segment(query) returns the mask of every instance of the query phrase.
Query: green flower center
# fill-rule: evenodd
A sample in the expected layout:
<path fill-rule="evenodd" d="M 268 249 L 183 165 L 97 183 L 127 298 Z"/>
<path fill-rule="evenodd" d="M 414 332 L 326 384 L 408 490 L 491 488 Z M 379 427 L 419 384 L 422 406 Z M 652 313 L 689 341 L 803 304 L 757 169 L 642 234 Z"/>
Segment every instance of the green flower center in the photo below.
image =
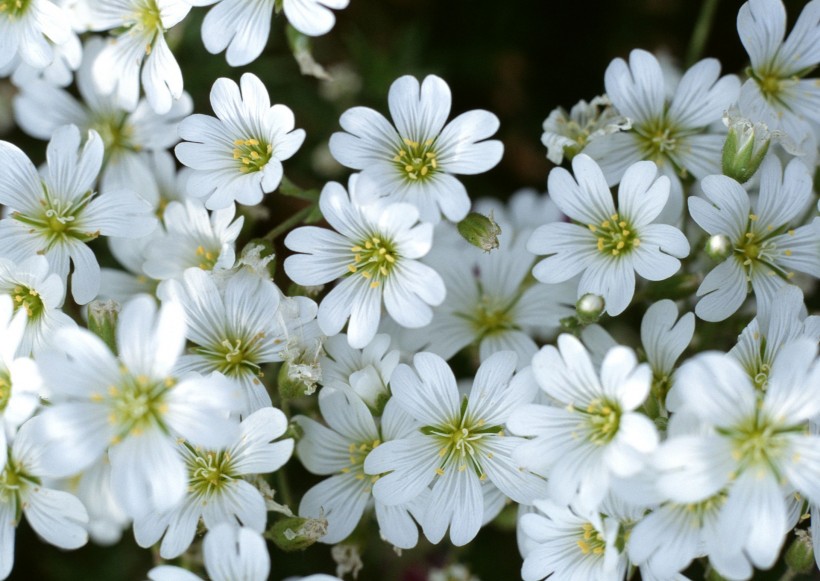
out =
<path fill-rule="evenodd" d="M 189 490 L 198 496 L 211 496 L 217 493 L 236 478 L 230 451 L 212 451 L 202 452 L 194 451 L 186 460 L 189 474 Z"/>
<path fill-rule="evenodd" d="M 161 12 L 155 0 L 144 0 L 138 7 L 134 19 L 136 23 L 133 25 L 146 31 L 161 30 L 163 29 L 161 17 Z"/>
<path fill-rule="evenodd" d="M 2 370 L 0 373 L 0 412 L 5 411 L 11 397 L 12 385 L 10 374 L 8 370 Z"/>
<path fill-rule="evenodd" d="M 794 277 L 794 272 L 788 271 L 778 264 L 780 257 L 792 257 L 792 250 L 788 248 L 779 249 L 773 238 L 783 233 L 786 228 L 776 228 L 772 225 L 762 227 L 758 225 L 759 216 L 750 213 L 746 231 L 742 238 L 735 244 L 734 251 L 735 256 L 747 272 L 747 279 L 751 281 L 751 274 L 757 264 L 764 264 L 780 277 L 789 280 Z M 789 236 L 795 236 L 795 230 L 788 230 Z"/>
<path fill-rule="evenodd" d="M 101 115 L 92 122 L 91 128 L 98 132 L 104 144 L 106 155 L 110 157 L 115 155 L 120 152 L 130 150 L 138 152 L 141 148 L 133 144 L 132 140 L 134 132 L 134 127 L 126 122 L 126 115 Z"/>
<path fill-rule="evenodd" d="M 210 250 L 201 245 L 199 245 L 196 249 L 195 253 L 198 267 L 204 270 L 212 270 L 215 266 L 220 256 L 221 252 L 218 250 Z"/>
<path fill-rule="evenodd" d="M 609 219 L 602 221 L 599 225 L 589 224 L 587 225 L 590 231 L 594 233 L 597 239 L 597 248 L 603 254 L 609 256 L 618 256 L 629 252 L 640 245 L 640 240 L 638 234 L 628 222 L 620 217 L 618 213 L 614 213 Z"/>
<path fill-rule="evenodd" d="M 12 289 L 11 294 L 13 298 L 15 312 L 21 308 L 25 310 L 29 319 L 35 321 L 41 317 L 45 309 L 42 299 L 36 290 L 24 285 L 18 284 Z"/>
<path fill-rule="evenodd" d="M 370 286 L 375 289 L 390 275 L 398 258 L 397 251 L 392 241 L 380 235 L 374 235 L 369 238 L 365 239 L 350 249 L 353 254 L 353 262 L 347 266 L 350 274 L 358 274 L 371 281 Z"/>
<path fill-rule="evenodd" d="M 13 212 L 11 217 L 32 228 L 34 232 L 38 232 L 47 242 L 48 247 L 42 250 L 46 251 L 70 238 L 86 243 L 99 237 L 100 231 L 91 232 L 83 231 L 79 218 L 85 208 L 90 202 L 93 196 L 93 192 L 89 191 L 78 199 L 66 202 L 51 195 L 44 183 L 43 192 L 44 196 L 40 201 L 41 209 L 38 215 L 27 215 L 20 212 Z"/>
<path fill-rule="evenodd" d="M 591 523 L 585 523 L 581 528 L 580 537 L 576 542 L 583 555 L 589 555 L 602 556 L 606 548 L 606 543 L 603 534 L 597 531 Z"/>
<path fill-rule="evenodd" d="M 393 159 L 400 171 L 407 180 L 414 181 L 425 180 L 429 178 L 438 171 L 438 164 L 436 151 L 434 150 L 435 141 L 431 139 L 421 143 L 405 138 L 399 147 L 396 154 Z"/>
<path fill-rule="evenodd" d="M 499 334 L 516 329 L 511 311 L 513 305 L 506 305 L 494 298 L 484 295 L 481 299 L 474 312 L 468 317 L 480 339 L 485 337 Z"/>
<path fill-rule="evenodd" d="M 249 374 L 256 376 L 261 376 L 261 368 L 257 362 L 259 347 L 266 334 L 261 332 L 247 340 L 226 338 L 217 345 L 195 347 L 194 351 L 208 358 L 215 366 L 217 370 L 227 376 L 237 378 Z"/>
<path fill-rule="evenodd" d="M 586 438 L 595 445 L 604 445 L 610 442 L 617 433 L 620 422 L 621 410 L 617 404 L 598 397 L 590 402 L 585 410 L 580 410 L 569 404 L 568 411 L 582 415 L 581 427 Z M 573 438 L 578 438 L 579 434 L 573 432 Z"/>
<path fill-rule="evenodd" d="M 92 394 L 91 401 L 102 401 L 107 399 L 110 410 L 108 420 L 117 432 L 111 444 L 116 444 L 125 437 L 131 435 L 138 436 L 148 428 L 156 425 L 164 426 L 163 418 L 168 409 L 165 399 L 166 394 L 176 383 L 174 379 L 169 377 L 162 381 L 153 380 L 145 375 L 133 375 L 124 369 L 119 385 L 113 385 L 108 388 L 106 396 L 99 394 Z"/>
<path fill-rule="evenodd" d="M 9 20 L 14 20 L 24 15 L 27 11 L 32 0 L 0 0 L 0 15 L 6 15 Z"/>
<path fill-rule="evenodd" d="M 345 474 L 354 473 L 357 480 L 364 480 L 369 478 L 372 485 L 379 479 L 379 475 L 373 476 L 369 476 L 364 473 L 363 466 L 365 459 L 369 453 L 381 444 L 381 440 L 377 439 L 376 440 L 356 443 L 350 443 L 348 448 L 349 456 L 349 466 L 342 468 L 341 472 Z M 372 489 L 369 485 L 365 492 L 370 493 Z"/>
<path fill-rule="evenodd" d="M 234 141 L 233 158 L 240 162 L 240 171 L 243 173 L 248 173 L 261 171 L 270 160 L 273 153 L 273 146 L 263 140 L 259 140 L 254 138 L 244 139 L 238 139 Z"/>
<path fill-rule="evenodd" d="M 686 133 L 673 126 L 666 119 L 658 119 L 634 127 L 644 159 L 650 159 L 660 166 L 670 161 L 669 155 L 677 149 L 679 138 L 683 137 Z"/>

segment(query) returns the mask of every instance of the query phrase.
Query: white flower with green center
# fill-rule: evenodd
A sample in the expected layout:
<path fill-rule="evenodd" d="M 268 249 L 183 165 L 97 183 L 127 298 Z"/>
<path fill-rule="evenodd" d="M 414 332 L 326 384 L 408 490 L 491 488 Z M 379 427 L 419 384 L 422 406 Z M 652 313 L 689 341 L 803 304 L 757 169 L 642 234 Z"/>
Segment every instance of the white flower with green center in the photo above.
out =
<path fill-rule="evenodd" d="M 135 538 L 140 546 L 149 548 L 161 539 L 160 554 L 164 559 L 176 558 L 188 549 L 195 537 L 200 520 L 209 531 L 224 523 L 235 525 L 239 523 L 259 533 L 265 532 L 267 517 L 267 509 L 261 492 L 244 478 L 255 475 L 271 473 L 285 464 L 292 454 L 294 443 L 292 439 L 274 441 L 285 433 L 288 419 L 278 409 L 267 407 L 256 411 L 241 422 L 238 436 L 223 449 L 202 449 L 186 443 L 179 444 L 178 451 L 186 466 L 188 486 L 185 496 L 171 511 L 147 513 L 136 519 L 134 525 Z"/>
<path fill-rule="evenodd" d="M 18 354 L 24 356 L 35 354 L 52 338 L 57 329 L 64 327 L 75 327 L 77 323 L 61 310 L 65 296 L 65 286 L 58 274 L 49 272 L 49 264 L 45 257 L 36 255 L 18 264 L 5 259 L 0 259 L 0 293 L 7 294 L 12 297 L 15 310 L 26 312 L 26 324 L 23 337 L 18 347 Z"/>
<path fill-rule="evenodd" d="M 524 560 L 521 571 L 523 581 L 539 581 L 547 577 L 551 579 L 604 579 L 618 581 L 624 578 L 628 563 L 617 547 L 619 524 L 615 518 L 603 518 L 596 512 L 580 511 L 545 500 L 535 500 L 535 506 L 538 510 L 523 515 L 518 519 L 519 542 Z"/>
<path fill-rule="evenodd" d="M 553 338 L 560 327 L 560 319 L 575 314 L 576 284 L 572 282 L 550 285 L 538 283 L 529 275 L 536 257 L 527 250 L 527 242 L 532 230 L 517 229 L 499 217 L 503 240 L 500 247 L 488 253 L 465 243 L 451 224 L 441 224 L 436 231 L 436 245 L 424 261 L 442 274 L 448 293 L 443 303 L 435 309 L 433 320 L 429 325 L 414 332 L 418 339 L 422 350 L 437 354 L 448 360 L 469 345 L 478 345 L 480 359 L 484 360 L 495 352 L 507 350 L 517 352 L 519 367 L 526 367 L 538 349 L 535 338 Z"/>
<path fill-rule="evenodd" d="M 182 21 L 191 9 L 190 3 L 185 0 L 90 0 L 90 29 L 98 31 L 112 30 L 114 35 L 95 60 L 93 66 L 94 81 L 101 93 L 114 96 L 121 107 L 128 111 L 134 111 L 139 101 L 141 85 L 152 109 L 159 114 L 167 113 L 183 94 L 183 80 L 180 68 L 165 39 L 165 32 Z"/>
<path fill-rule="evenodd" d="M 765 393 L 758 391 L 747 373 L 733 357 L 719 353 L 701 353 L 680 367 L 677 378 L 682 405 L 679 413 L 686 413 L 699 420 L 703 427 L 694 433 L 680 435 L 667 440 L 655 456 L 654 463 L 660 474 L 658 484 L 660 492 L 675 503 L 699 503 L 726 489 L 728 495 L 718 515 L 715 531 L 724 560 L 712 562 L 724 577 L 745 578 L 751 574 L 750 564 L 765 570 L 776 562 L 790 525 L 786 497 L 795 491 L 814 504 L 820 502 L 820 436 L 809 432 L 808 420 L 820 414 L 820 361 L 817 357 L 817 341 L 801 338 L 781 348 L 774 361 Z"/>
<path fill-rule="evenodd" d="M 347 334 L 350 347 L 363 348 L 374 338 L 381 318 L 382 302 L 390 316 L 402 326 L 411 328 L 422 327 L 432 320 L 431 306 L 441 304 L 445 295 L 444 284 L 436 271 L 418 261 L 432 247 L 433 229 L 432 224 L 418 224 L 419 212 L 408 204 L 366 204 L 377 197 L 376 185 L 359 174 L 354 174 L 349 181 L 350 196 L 341 184 L 334 182 L 327 184 L 322 191 L 319 203 L 323 216 L 336 232 L 311 226 L 294 229 L 285 239 L 285 245 L 291 250 L 302 253 L 289 256 L 283 265 L 287 274 L 295 283 L 308 286 L 325 284 L 338 279 L 342 280 L 324 298 L 319 306 L 318 321 L 321 330 L 328 336 L 338 335 L 349 318 Z"/>
<path fill-rule="evenodd" d="M 788 343 L 800 337 L 804 337 L 820 342 L 820 316 L 806 316 L 802 292 L 797 286 L 787 285 L 778 290 L 767 311 L 761 311 L 744 329 L 738 338 L 738 342 L 729 353 L 741 363 L 758 389 L 765 390 L 768 383 L 768 376 L 778 352 Z"/>
<path fill-rule="evenodd" d="M 71 37 L 71 27 L 69 19 L 63 9 L 50 0 L 0 0 L 0 54 L 0 69 L 13 62 L 18 55 L 22 62 L 36 69 L 43 69 L 52 63 L 54 56 L 53 44 L 60 45 L 69 41 Z"/>
<path fill-rule="evenodd" d="M 108 453 L 112 469 L 112 487 L 121 506 L 132 517 L 154 510 L 167 510 L 179 502 L 186 490 L 185 465 L 175 449 L 180 439 L 195 446 L 217 449 L 231 442 L 238 427 L 228 416 L 241 403 L 240 396 L 226 379 L 218 374 L 205 377 L 194 373 L 175 375 L 173 369 L 185 346 L 185 321 L 182 306 L 167 301 L 158 312 L 153 298 L 143 295 L 125 305 L 120 315 L 117 330 L 118 358 L 98 337 L 83 329 L 64 329 L 59 331 L 50 350 L 41 353 L 38 362 L 53 405 L 41 414 L 44 419 L 39 435 L 49 467 L 58 475 L 73 476 Z"/>
<path fill-rule="evenodd" d="M 96 257 L 86 244 L 101 235 L 139 238 L 151 232 L 156 226 L 156 219 L 150 214 L 150 206 L 135 194 L 126 190 L 109 191 L 99 195 L 93 189 L 103 161 L 103 145 L 97 132 L 89 131 L 87 141 L 81 147 L 81 135 L 76 126 L 70 125 L 56 130 L 47 148 L 47 167 L 41 177 L 34 165 L 22 151 L 10 143 L 0 141 L 0 202 L 10 209 L 8 217 L 0 221 L 0 253 L 19 263 L 37 254 L 45 255 L 52 272 L 56 272 L 65 283 L 68 277 L 70 261 L 74 267 L 72 278 L 72 295 L 77 303 L 84 304 L 93 299 L 99 290 L 100 272 Z"/>
<path fill-rule="evenodd" d="M 210 273 L 197 268 L 187 269 L 182 280 L 169 282 L 167 296 L 179 302 L 185 310 L 188 325 L 186 334 L 193 344 L 191 354 L 180 357 L 177 368 L 178 372 L 194 371 L 205 374 L 217 371 L 236 383 L 243 395 L 244 402 L 239 411 L 243 417 L 257 410 L 271 406 L 271 400 L 263 381 L 262 365 L 282 360 L 280 352 L 287 347 L 287 338 L 274 313 L 278 313 L 281 293 L 273 282 L 259 276 L 247 269 L 242 269 L 230 276 L 221 289 Z M 307 323 L 315 314 L 315 303 L 313 310 L 300 312 L 301 320 L 287 322 L 288 326 Z"/>
<path fill-rule="evenodd" d="M 241 76 L 239 85 L 227 78 L 220 78 L 213 85 L 210 96 L 211 104 L 217 118 L 196 113 L 180 123 L 179 134 L 185 141 L 176 147 L 176 155 L 181 162 L 194 170 L 188 182 L 189 195 L 205 198 L 208 209 L 221 209 L 231 206 L 236 202 L 247 205 L 255 205 L 261 202 L 264 194 L 274 191 L 279 185 L 283 176 L 282 162 L 293 156 L 305 140 L 305 130 L 295 128 L 294 114 L 287 106 L 279 104 L 271 106 L 267 89 L 259 78 L 249 72 Z"/>
<path fill-rule="evenodd" d="M 503 151 L 501 141 L 486 140 L 498 130 L 499 119 L 489 111 L 475 110 L 460 115 L 447 124 L 451 106 L 451 91 L 443 79 L 430 75 L 420 84 L 413 76 L 402 76 L 391 85 L 388 97 L 389 107 L 395 127 L 377 111 L 364 107 L 353 107 L 341 116 L 340 123 L 344 131 L 332 134 L 329 145 L 332 155 L 343 165 L 358 170 L 374 181 L 389 200 L 414 204 L 424 222 L 439 222 L 442 213 L 449 221 L 458 222 L 468 214 L 471 203 L 465 188 L 452 174 L 479 174 L 491 169 L 500 161 Z"/>
<path fill-rule="evenodd" d="M 629 306 L 635 290 L 635 272 L 647 280 L 657 281 L 669 278 L 680 268 L 680 259 L 689 254 L 689 244 L 682 232 L 671 225 L 654 223 L 663 209 L 669 194 L 669 179 L 664 176 L 657 177 L 657 165 L 647 161 L 635 163 L 625 173 L 619 187 L 617 210 L 606 181 L 599 165 L 584 153 L 573 158 L 572 166 L 575 177 L 563 168 L 555 168 L 549 173 L 548 186 L 551 199 L 574 223 L 557 222 L 540 226 L 531 236 L 527 248 L 532 253 L 549 256 L 534 265 L 533 274 L 539 281 L 550 284 L 564 282 L 582 273 L 577 290 L 577 298 L 589 293 L 604 297 L 606 313 L 614 316 L 619 315 Z"/>
<path fill-rule="evenodd" d="M 689 210 L 694 221 L 710 235 L 724 237 L 730 249 L 728 257 L 707 274 L 697 291 L 697 296 L 702 297 L 694 309 L 697 316 L 707 321 L 722 321 L 737 311 L 752 291 L 762 311 L 768 310 L 777 290 L 791 281 L 796 270 L 820 278 L 820 237 L 815 226 L 811 224 L 800 226 L 802 218 L 812 199 L 812 181 L 808 170 L 801 160 L 791 160 L 784 172 L 777 156 L 769 156 L 761 166 L 759 196 L 753 210 L 749 195 L 739 183 L 725 176 L 709 176 L 701 182 L 705 197 L 690 197 Z"/>
<path fill-rule="evenodd" d="M 97 57 L 107 44 L 101 37 L 93 37 L 86 42 L 83 52 L 83 62 L 77 73 L 77 88 L 83 100 L 79 101 L 67 91 L 44 81 L 31 82 L 22 86 L 14 99 L 15 120 L 25 132 L 39 139 L 48 140 L 60 126 L 71 124 L 78 126 L 82 133 L 92 129 L 98 132 L 105 148 L 103 168 L 100 177 L 100 191 L 105 192 L 112 189 L 130 188 L 152 204 L 160 195 L 153 175 L 157 171 L 152 162 L 152 156 L 172 157 L 165 150 L 178 143 L 177 128 L 180 121 L 191 113 L 193 106 L 190 96 L 184 92 L 169 111 L 161 115 L 155 113 L 145 99 L 141 99 L 133 111 L 129 112 L 119 105 L 114 96 L 101 93 L 93 81 L 92 70 Z"/>
<path fill-rule="evenodd" d="M 324 543 L 336 544 L 348 537 L 359 523 L 366 509 L 374 504 L 381 536 L 396 547 L 407 549 L 417 546 L 418 530 L 410 514 L 411 507 L 407 505 L 389 506 L 373 498 L 373 485 L 379 477 L 366 474 L 362 466 L 369 453 L 387 441 L 407 436 L 419 426 L 404 413 L 394 399 L 387 402 L 379 424 L 360 397 L 344 384 L 337 383 L 332 386 L 323 388 L 319 393 L 319 406 L 327 427 L 304 416 L 298 416 L 293 420 L 305 431 L 297 446 L 297 454 L 304 465 L 311 473 L 331 476 L 308 490 L 300 501 L 299 512 L 301 516 L 328 519 L 327 533 L 319 540 Z"/>
<path fill-rule="evenodd" d="M 603 136 L 591 142 L 584 151 L 599 163 L 609 185 L 616 185 L 630 166 L 641 160 L 652 160 L 670 180 L 671 190 L 664 216 L 677 221 L 682 213 L 684 199 L 681 178 L 691 174 L 698 178 L 721 173 L 721 156 L 725 135 L 714 133 L 711 127 L 737 99 L 740 85 L 738 78 L 730 74 L 720 78 L 720 63 L 715 59 L 704 59 L 688 69 L 679 82 L 671 99 L 665 95 L 664 75 L 657 59 L 651 54 L 642 50 L 632 50 L 628 64 L 620 57 L 611 63 L 604 74 L 607 95 L 619 112 L 632 121 L 632 130 Z"/>
<path fill-rule="evenodd" d="M 413 360 L 415 369 L 403 364 L 398 367 L 391 378 L 391 389 L 400 408 L 422 426 L 406 437 L 381 444 L 366 457 L 364 467 L 366 474 L 382 475 L 372 489 L 377 501 L 392 506 L 409 503 L 432 485 L 431 498 L 419 515 L 424 534 L 433 543 L 439 543 L 449 528 L 451 541 L 458 546 L 466 544 L 474 538 L 482 525 L 485 510 L 483 495 L 496 488 L 517 503 L 528 504 L 546 495 L 546 482 L 513 460 L 514 451 L 525 443 L 524 439 L 505 434 L 505 424 L 514 410 L 534 399 L 537 389 L 529 367 L 515 374 L 517 358 L 513 352 L 499 352 L 486 359 L 478 369 L 469 395 L 461 400 L 453 373 L 444 360 L 431 353 L 418 353 Z"/>
<path fill-rule="evenodd" d="M 262 54 L 269 37 L 272 18 L 275 11 L 283 10 L 286 17 L 292 26 L 301 33 L 310 36 L 317 36 L 325 34 L 331 30 L 335 23 L 335 17 L 331 9 L 343 9 L 348 6 L 349 0 L 188 0 L 193 6 L 205 6 L 217 4 L 205 17 L 202 27 L 202 38 L 206 49 L 212 54 L 218 54 L 227 48 L 226 57 L 228 64 L 235 67 L 247 65 L 255 60 Z"/>
<path fill-rule="evenodd" d="M 244 223 L 244 216 L 234 219 L 237 210 L 234 205 L 209 213 L 201 201 L 187 198 L 184 202 L 170 202 L 162 215 L 166 232 L 155 235 L 145 248 L 145 261 L 142 267 L 146 275 L 159 280 L 181 278 L 186 269 L 196 267 L 206 271 L 220 271 L 233 267 L 236 258 L 235 244 Z"/>
<path fill-rule="evenodd" d="M 76 549 L 86 544 L 88 537 L 85 527 L 88 521 L 88 515 L 82 503 L 72 494 L 42 486 L 44 478 L 51 476 L 51 465 L 43 458 L 42 449 L 35 435 L 38 424 L 42 423 L 41 418 L 33 418 L 21 427 L 10 450 L 0 473 L 0 578 L 5 579 L 11 572 L 14 561 L 15 530 L 24 514 L 31 528 L 45 541 L 63 549 Z"/>
<path fill-rule="evenodd" d="M 820 122 L 820 90 L 816 78 L 805 78 L 820 62 L 820 2 L 813 1 L 806 4 L 788 37 L 784 40 L 786 29 L 786 10 L 781 0 L 752 0 L 741 6 L 737 19 L 737 28 L 740 39 L 749 55 L 751 63 L 747 71 L 749 78 L 742 86 L 738 104 L 743 114 L 754 121 L 763 122 L 772 130 L 781 130 L 797 143 L 806 142 L 807 148 L 816 148 L 816 139 L 807 121 Z"/>
<path fill-rule="evenodd" d="M 594 368 L 588 352 L 578 339 L 567 334 L 558 337 L 558 348 L 549 345 L 544 347 L 534 356 L 532 369 L 539 386 L 552 401 L 552 405 L 530 404 L 519 407 L 512 415 L 508 423 L 510 430 L 517 435 L 533 437 L 516 450 L 514 458 L 523 466 L 549 479 L 549 498 L 562 505 L 575 504 L 595 511 L 610 488 L 613 477 L 627 477 L 636 473 L 643 467 L 658 444 L 658 434 L 652 421 L 636 410 L 644 402 L 650 391 L 652 372 L 647 364 L 638 364 L 634 352 L 629 348 L 617 346 L 608 351 L 601 366 L 600 375 Z"/>

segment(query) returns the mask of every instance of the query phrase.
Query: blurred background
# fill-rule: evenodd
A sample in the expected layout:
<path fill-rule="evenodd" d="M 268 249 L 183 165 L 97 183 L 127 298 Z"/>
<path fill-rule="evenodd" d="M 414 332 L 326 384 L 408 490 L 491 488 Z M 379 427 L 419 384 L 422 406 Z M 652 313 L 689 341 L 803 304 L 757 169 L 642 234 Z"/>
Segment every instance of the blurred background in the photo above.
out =
<path fill-rule="evenodd" d="M 320 188 L 328 180 L 346 181 L 349 171 L 335 164 L 326 148 L 329 136 L 339 129 L 338 118 L 349 106 L 366 105 L 387 114 L 386 94 L 393 80 L 402 75 L 438 74 L 448 82 L 453 92 L 453 115 L 478 107 L 496 113 L 502 122 L 497 137 L 505 143 L 505 155 L 500 165 L 486 174 L 461 178 L 473 198 L 485 196 L 504 198 L 523 186 L 544 190 L 550 165 L 540 142 L 542 123 L 552 109 L 561 105 L 567 110 L 580 99 L 588 100 L 603 92 L 603 74 L 609 62 L 637 47 L 664 54 L 682 66 L 702 2 L 698 0 L 608 0 L 599 2 L 524 0 L 353 0 L 348 8 L 337 13 L 337 24 L 329 34 L 312 41 L 313 55 L 334 80 L 324 81 L 301 75 L 287 42 L 284 17 L 275 17 L 266 53 L 251 65 L 237 69 L 227 66 L 223 55 L 209 55 L 202 45 L 200 26 L 207 9 L 198 8 L 168 34 L 198 112 L 212 114 L 208 98 L 211 85 L 221 75 L 237 80 L 244 71 L 253 71 L 267 84 L 272 102 L 287 104 L 295 113 L 297 126 L 307 130 L 307 142 L 284 167 L 289 179 L 305 188 Z M 518 579 L 521 562 L 515 542 L 515 512 L 510 506 L 467 547 L 432 546 L 422 541 L 416 549 L 397 555 L 387 544 L 379 542 L 377 528 L 366 524 L 352 539 L 370 539 L 362 554 L 364 565 L 359 580 L 424 581 L 430 569 L 460 562 L 482 581 Z M 18 528 L 15 566 L 11 580 L 143 580 L 155 561 L 151 551 L 138 549 L 128 531 L 119 544 L 106 548 L 91 545 L 70 553 L 41 543 L 24 523 Z M 702 55 L 721 59 L 724 72 L 741 73 L 747 62 L 734 25 L 740 0 L 718 1 L 712 29 Z M 272 579 L 335 570 L 328 546 L 315 545 L 303 552 L 286 554 L 271 546 Z M 45 143 L 31 139 L 7 124 L 12 87 L 4 80 L 0 84 L 0 137 L 21 146 L 36 163 L 44 159 Z M 259 216 L 245 238 L 258 237 L 294 212 L 303 203 L 274 193 L 266 197 L 267 219 Z M 301 492 L 318 480 L 293 461 L 286 466 L 293 490 Z M 784 0 L 792 22 L 806 0 Z M 759 579 L 779 579 L 782 571 L 776 569 Z M 694 578 L 702 578 L 702 571 L 693 570 Z"/>

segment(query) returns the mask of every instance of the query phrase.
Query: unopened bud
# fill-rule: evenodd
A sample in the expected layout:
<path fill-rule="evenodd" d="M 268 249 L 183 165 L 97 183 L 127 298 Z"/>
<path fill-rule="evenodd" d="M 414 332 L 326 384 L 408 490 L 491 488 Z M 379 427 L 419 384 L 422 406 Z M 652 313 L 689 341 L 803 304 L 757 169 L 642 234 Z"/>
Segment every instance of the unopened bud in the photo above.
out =
<path fill-rule="evenodd" d="M 576 312 L 579 320 L 583 323 L 587 324 L 595 322 L 599 319 L 603 312 L 605 307 L 605 302 L 602 296 L 591 293 L 586 293 L 576 302 Z"/>
<path fill-rule="evenodd" d="M 707 255 L 715 261 L 722 261 L 730 255 L 733 249 L 733 246 L 729 238 L 724 235 L 720 234 L 711 236 L 706 243 L 704 249 Z"/>
<path fill-rule="evenodd" d="M 313 394 L 316 389 L 316 385 L 321 376 L 321 371 L 318 365 L 312 365 L 285 361 L 280 368 L 278 376 L 278 387 L 279 395 L 284 399 L 292 399 Z"/>
<path fill-rule="evenodd" d="M 811 572 L 815 566 L 815 557 L 813 547 L 812 539 L 808 532 L 804 530 L 797 530 L 795 539 L 786 551 L 785 557 L 785 561 L 790 570 L 796 573 L 803 574 Z"/>
<path fill-rule="evenodd" d="M 725 175 L 741 183 L 748 181 L 758 169 L 769 148 L 771 135 L 767 127 L 761 123 L 751 123 L 748 119 L 738 118 L 724 120 L 729 128 L 722 155 L 722 168 Z"/>
<path fill-rule="evenodd" d="M 88 329 L 102 339 L 105 344 L 110 348 L 113 353 L 117 354 L 116 337 L 116 331 L 118 319 L 118 315 L 121 309 L 119 303 L 113 300 L 103 301 L 95 300 L 88 305 Z"/>
<path fill-rule="evenodd" d="M 501 227 L 494 221 L 492 210 L 487 217 L 474 211 L 457 224 L 457 228 L 462 237 L 471 244 L 487 252 L 499 247 L 498 235 L 501 235 Z"/>
<path fill-rule="evenodd" d="M 279 520 L 269 529 L 265 536 L 271 540 L 281 549 L 288 552 L 307 549 L 327 533 L 328 523 L 326 518 L 291 517 Z"/>

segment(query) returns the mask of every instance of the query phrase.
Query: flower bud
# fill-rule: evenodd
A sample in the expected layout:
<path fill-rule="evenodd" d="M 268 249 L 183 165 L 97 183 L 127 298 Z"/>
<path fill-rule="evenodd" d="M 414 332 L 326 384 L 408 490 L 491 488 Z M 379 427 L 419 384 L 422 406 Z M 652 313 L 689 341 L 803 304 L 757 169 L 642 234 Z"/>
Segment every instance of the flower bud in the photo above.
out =
<path fill-rule="evenodd" d="M 761 123 L 752 124 L 749 120 L 741 118 L 727 119 L 729 130 L 723 149 L 722 162 L 723 173 L 741 183 L 748 181 L 755 173 L 759 167 L 769 148 L 771 135 L 767 127 Z"/>
<path fill-rule="evenodd" d="M 116 337 L 116 331 L 118 319 L 118 315 L 121 309 L 119 303 L 113 300 L 103 301 L 95 300 L 88 305 L 88 329 L 102 339 L 105 344 L 110 348 L 113 353 L 117 354 Z"/>
<path fill-rule="evenodd" d="M 312 545 L 327 533 L 328 523 L 326 518 L 291 517 L 278 520 L 265 535 L 284 551 L 289 552 L 305 549 Z"/>
<path fill-rule="evenodd" d="M 815 566 L 815 558 L 811 536 L 804 530 L 798 530 L 794 540 L 787 550 L 785 556 L 785 561 L 790 570 L 796 573 L 803 574 L 811 572 Z"/>
<path fill-rule="evenodd" d="M 501 235 L 501 229 L 497 223 L 493 220 L 492 210 L 487 217 L 474 211 L 456 225 L 462 237 L 471 244 L 487 252 L 499 247 L 498 235 Z"/>
<path fill-rule="evenodd" d="M 706 243 L 704 249 L 707 255 L 715 261 L 721 261 L 727 258 L 731 253 L 733 249 L 732 243 L 727 236 L 721 234 L 711 236 Z"/>
<path fill-rule="evenodd" d="M 587 324 L 595 322 L 599 319 L 605 308 L 605 302 L 602 296 L 591 293 L 586 293 L 576 302 L 576 311 L 578 318 L 582 323 Z"/>

